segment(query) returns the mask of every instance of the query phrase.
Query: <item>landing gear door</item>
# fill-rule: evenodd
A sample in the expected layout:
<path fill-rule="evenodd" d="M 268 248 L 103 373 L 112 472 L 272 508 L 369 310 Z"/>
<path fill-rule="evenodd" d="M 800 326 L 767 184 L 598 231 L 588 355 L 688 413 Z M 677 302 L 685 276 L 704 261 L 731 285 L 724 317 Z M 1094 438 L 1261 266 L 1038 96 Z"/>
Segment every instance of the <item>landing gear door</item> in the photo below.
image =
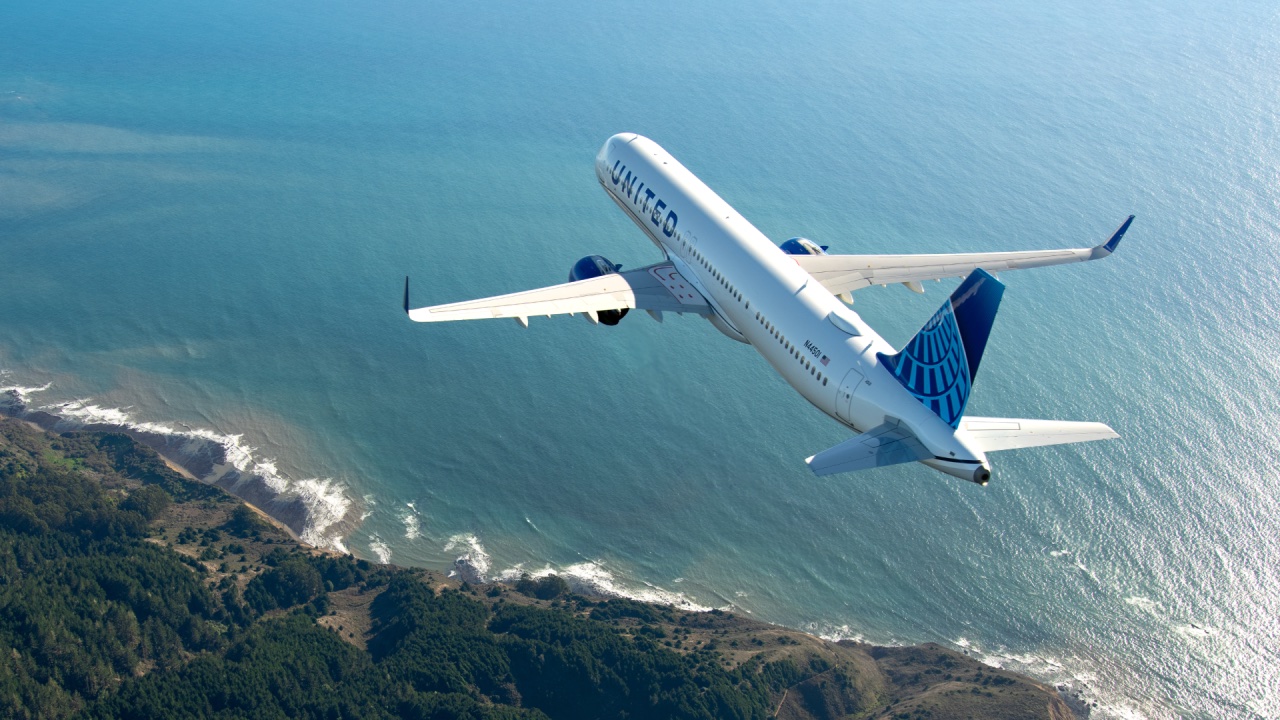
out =
<path fill-rule="evenodd" d="M 837 391 L 836 406 L 837 415 L 846 422 L 852 424 L 851 407 L 852 398 L 864 380 L 864 376 L 856 370 L 850 370 L 846 375 Z"/>

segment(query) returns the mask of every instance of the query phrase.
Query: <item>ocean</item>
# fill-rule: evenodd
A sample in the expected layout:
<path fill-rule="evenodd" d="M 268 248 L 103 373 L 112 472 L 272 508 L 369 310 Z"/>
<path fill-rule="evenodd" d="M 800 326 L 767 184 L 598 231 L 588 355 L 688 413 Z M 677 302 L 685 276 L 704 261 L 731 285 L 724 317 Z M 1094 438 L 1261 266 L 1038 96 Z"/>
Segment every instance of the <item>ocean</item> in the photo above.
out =
<path fill-rule="evenodd" d="M 309 508 L 302 537 L 367 558 L 497 578 L 556 570 L 580 587 L 701 608 L 724 607 L 818 634 L 881 643 L 939 642 L 1079 693 L 1097 718 L 1280 718 L 1280 296 L 1275 278 L 1280 262 L 1280 9 L 1268 2 L 863 2 L 439 3 L 428 0 L 219 0 L 198 4 L 18 0 L 0 7 L 0 385 L 10 402 L 62 416 L 62 427 L 127 425 L 222 447 L 227 465 Z M 994 454 L 992 484 L 983 489 L 914 465 L 815 479 L 802 460 L 846 436 L 785 385 L 756 354 L 696 318 L 629 316 L 614 329 L 571 318 L 416 326 L 400 310 L 403 276 L 412 275 L 415 306 L 561 283 L 578 257 L 599 253 L 629 268 L 659 260 L 654 249 L 595 184 L 591 162 L 602 141 L 621 130 L 653 137 L 775 241 L 801 235 L 844 253 L 962 252 L 1093 246 L 1134 212 L 1138 216 L 1117 254 L 1105 261 L 1002 275 L 1007 290 L 970 404 L 972 414 L 1107 421 L 1122 440 Z M 920 297 L 898 286 L 859 291 L 854 307 L 894 345 L 905 343 L 955 286 L 944 281 Z"/>

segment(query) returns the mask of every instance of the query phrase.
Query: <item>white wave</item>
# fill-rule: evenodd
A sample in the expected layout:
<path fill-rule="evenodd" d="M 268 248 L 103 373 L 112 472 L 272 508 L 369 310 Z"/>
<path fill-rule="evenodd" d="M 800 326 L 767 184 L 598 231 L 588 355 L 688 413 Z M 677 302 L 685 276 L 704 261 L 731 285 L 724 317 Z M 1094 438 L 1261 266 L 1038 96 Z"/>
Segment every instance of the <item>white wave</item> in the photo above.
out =
<path fill-rule="evenodd" d="M 262 477 L 264 481 L 271 489 L 277 493 L 282 493 L 287 489 L 288 485 L 287 481 L 280 475 L 277 467 L 273 459 L 266 459 L 253 463 L 251 473 Z"/>
<path fill-rule="evenodd" d="M 351 503 L 342 486 L 330 479 L 309 478 L 292 483 L 287 489 L 301 499 L 308 511 L 305 528 L 300 536 L 304 541 L 318 547 L 328 547 L 343 553 L 348 553 L 342 537 L 328 531 L 334 526 L 341 522 L 350 509 Z"/>
<path fill-rule="evenodd" d="M 850 626 L 846 625 L 820 627 L 815 624 L 811 624 L 806 630 L 808 632 L 830 642 L 838 642 L 844 640 L 851 640 L 857 642 L 865 642 L 864 635 L 854 632 Z"/>
<path fill-rule="evenodd" d="M 1009 669 L 1041 677 L 1061 679 L 1064 664 L 1056 658 L 1028 653 L 1013 653 L 1003 648 L 994 650 L 986 649 L 965 637 L 961 637 L 951 641 L 953 645 L 961 649 L 972 657 L 989 666 L 1004 669 Z"/>
<path fill-rule="evenodd" d="M 529 517 L 525 516 L 524 519 L 526 523 L 536 531 L 539 531 L 539 528 L 533 522 Z"/>
<path fill-rule="evenodd" d="M 390 549 L 387 545 L 378 535 L 374 534 L 371 538 L 369 545 L 370 550 L 373 552 L 378 562 L 385 565 L 389 563 L 392 554 Z"/>
<path fill-rule="evenodd" d="M 187 438 L 193 441 L 210 441 L 222 447 L 227 463 L 242 473 L 252 470 L 263 476 L 265 482 L 278 492 L 289 483 L 279 476 L 273 460 L 255 461 L 253 454 L 258 449 L 243 444 L 243 434 L 220 434 L 210 430 L 186 427 L 181 429 L 161 423 L 136 421 L 128 413 L 129 408 L 108 408 L 93 404 L 90 399 L 80 399 L 45 406 L 41 408 L 68 421 L 84 425 L 105 424 L 128 428 L 136 431 Z"/>
<path fill-rule="evenodd" d="M 686 611 L 705 612 L 713 609 L 699 604 L 684 593 L 670 591 L 647 582 L 642 582 L 643 588 L 619 580 L 599 562 L 587 561 L 560 568 L 553 568 L 549 565 L 529 573 L 532 578 L 539 578 L 554 574 L 558 575 L 566 581 L 574 592 L 586 595 L 625 598 L 648 603 L 671 605 Z M 520 564 L 500 573 L 499 580 L 506 582 L 517 580 L 524 570 Z"/>
<path fill-rule="evenodd" d="M 18 403 L 25 406 L 29 404 L 31 395 L 48 390 L 52 386 L 51 382 L 41 386 L 24 386 L 18 385 L 0 386 L 0 394 L 9 394 L 15 398 Z M 0 379 L 9 375 L 9 371 L 0 371 Z"/>
<path fill-rule="evenodd" d="M 408 507 L 414 512 L 406 512 L 401 515 L 401 520 L 405 527 L 405 538 L 409 540 L 417 539 L 421 534 L 419 517 L 412 503 L 407 503 Z"/>
<path fill-rule="evenodd" d="M 329 531 L 344 518 L 352 506 L 343 486 L 329 478 L 310 478 L 292 481 L 280 473 L 274 459 L 254 457 L 257 449 L 244 443 L 242 434 L 222 434 L 206 429 L 174 426 L 155 422 L 137 421 L 129 413 L 130 408 L 112 408 L 93 404 L 90 399 L 79 399 L 45 406 L 41 409 L 57 415 L 65 422 L 82 425 L 110 425 L 147 433 L 183 439 L 190 443 L 211 442 L 222 448 L 226 462 L 240 472 L 258 476 L 275 494 L 296 496 L 307 509 L 307 519 L 300 538 L 309 544 L 348 553 L 342 537 Z"/>
<path fill-rule="evenodd" d="M 475 534 L 458 534 L 451 537 L 444 547 L 445 552 L 455 551 L 461 549 L 464 553 L 455 559 L 453 572 L 449 576 L 459 576 L 465 581 L 471 583 L 485 583 L 491 566 L 491 558 Z"/>

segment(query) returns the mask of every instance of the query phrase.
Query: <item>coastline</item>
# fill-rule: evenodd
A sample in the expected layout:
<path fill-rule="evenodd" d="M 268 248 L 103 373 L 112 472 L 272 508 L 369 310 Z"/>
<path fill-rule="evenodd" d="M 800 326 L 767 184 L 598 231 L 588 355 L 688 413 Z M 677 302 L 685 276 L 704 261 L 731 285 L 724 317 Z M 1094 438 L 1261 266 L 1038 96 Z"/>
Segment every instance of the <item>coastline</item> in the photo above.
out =
<path fill-rule="evenodd" d="M 167 468 L 185 480 L 218 487 L 236 498 L 264 522 L 275 528 L 309 553 L 351 555 L 350 551 L 309 543 L 304 536 L 311 510 L 301 498 L 276 491 L 261 474 L 244 473 L 229 460 L 226 447 L 214 441 L 216 435 L 158 431 L 158 426 L 127 423 L 79 422 L 39 409 L 32 409 L 20 390 L 0 389 L 0 418 L 9 417 L 35 430 L 55 435 L 70 431 L 124 434 L 154 451 Z M 1052 695 L 1061 704 L 1053 718 L 1088 718 L 1091 704 L 1070 687 L 1054 687 L 1024 675 L 983 663 L 966 652 L 934 643 L 911 646 L 882 647 L 851 640 L 829 640 L 807 632 L 756 621 L 721 610 L 693 607 L 679 607 L 657 600 L 635 600 L 623 592 L 590 583 L 576 582 L 570 576 L 566 585 L 574 594 L 592 599 L 634 602 L 662 608 L 680 618 L 702 615 L 732 617 L 736 625 L 757 634 L 767 633 L 783 642 L 801 642 L 814 645 L 851 648 L 885 657 L 902 652 L 926 652 L 935 659 L 946 656 L 946 662 L 965 662 L 1022 679 Z M 464 588 L 477 586 L 487 593 L 507 593 L 520 579 L 509 574 L 489 578 L 488 557 L 477 543 L 467 547 L 466 539 L 450 541 L 465 548 L 446 577 L 441 571 L 407 568 L 389 563 L 379 563 L 392 571 L 425 572 L 438 587 Z M 353 507 L 344 516 L 340 526 L 344 533 L 357 527 L 362 509 Z M 532 574 L 535 581 L 558 575 L 547 569 Z M 359 619 L 347 617 L 347 625 L 361 626 Z"/>
<path fill-rule="evenodd" d="M 361 504 L 344 497 L 338 503 L 312 488 L 280 477 L 271 462 L 256 462 L 250 450 L 239 443 L 239 436 L 221 435 L 211 431 L 181 429 L 155 423 L 133 422 L 121 411 L 90 408 L 99 411 L 77 418 L 68 413 L 60 414 L 32 406 L 27 396 L 45 388 L 0 388 L 0 416 L 18 419 L 44 431 L 56 434 L 71 431 L 120 432 L 157 452 L 169 467 L 188 479 L 218 487 L 235 496 L 272 523 L 279 526 L 298 542 L 317 549 L 347 553 L 341 540 L 359 524 L 363 511 Z"/>
<path fill-rule="evenodd" d="M 497 617 L 513 607 L 526 607 L 553 621 L 578 626 L 577 632 L 610 634 L 650 661 L 705 671 L 769 676 L 769 717 L 797 720 L 852 716 L 871 718 L 913 717 L 1071 720 L 1088 715 L 1055 689 L 1031 678 L 993 666 L 935 643 L 887 648 L 849 640 L 833 641 L 721 610 L 693 611 L 617 597 L 593 598 L 574 593 L 560 576 L 544 575 L 477 584 L 433 570 L 376 564 L 314 548 L 295 539 L 285 526 L 271 525 L 242 510 L 249 505 L 221 490 L 183 490 L 183 485 L 209 486 L 156 452 L 149 461 L 147 445 L 134 439 L 132 447 L 117 432 L 81 431 L 61 437 L 22 419 L 0 419 L 0 454 L 19 452 L 63 468 L 96 467 L 97 481 L 117 497 L 130 498 L 148 485 L 160 485 L 174 496 L 152 520 L 147 540 L 178 554 L 210 589 L 227 589 L 232 599 L 278 573 L 292 555 L 323 568 L 342 563 L 360 573 L 379 573 L 381 580 L 335 583 L 316 588 L 306 609 L 293 611 L 364 653 L 386 640 L 378 637 L 380 596 L 388 589 L 423 582 L 436 596 L 453 596 L 478 611 Z M 259 616 L 265 622 L 284 617 L 289 605 L 271 606 Z M 521 697 L 503 692 L 503 703 Z M 778 683 L 777 671 L 790 679 Z M 63 448 L 80 448 L 72 455 Z"/>

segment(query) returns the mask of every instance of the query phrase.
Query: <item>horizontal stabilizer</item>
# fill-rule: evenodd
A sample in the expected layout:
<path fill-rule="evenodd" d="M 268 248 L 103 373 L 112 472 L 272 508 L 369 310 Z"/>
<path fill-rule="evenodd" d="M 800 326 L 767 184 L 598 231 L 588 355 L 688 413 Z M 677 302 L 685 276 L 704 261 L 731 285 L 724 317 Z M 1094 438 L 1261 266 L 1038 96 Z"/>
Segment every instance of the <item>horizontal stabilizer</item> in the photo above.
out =
<path fill-rule="evenodd" d="M 1104 423 L 1047 420 L 974 417 L 966 417 L 961 421 L 960 432 L 968 438 L 970 446 L 986 452 L 1119 438 L 1118 433 Z"/>
<path fill-rule="evenodd" d="M 905 426 L 896 420 L 891 420 L 806 459 L 807 463 L 814 474 L 820 476 L 919 461 L 933 456 Z"/>

